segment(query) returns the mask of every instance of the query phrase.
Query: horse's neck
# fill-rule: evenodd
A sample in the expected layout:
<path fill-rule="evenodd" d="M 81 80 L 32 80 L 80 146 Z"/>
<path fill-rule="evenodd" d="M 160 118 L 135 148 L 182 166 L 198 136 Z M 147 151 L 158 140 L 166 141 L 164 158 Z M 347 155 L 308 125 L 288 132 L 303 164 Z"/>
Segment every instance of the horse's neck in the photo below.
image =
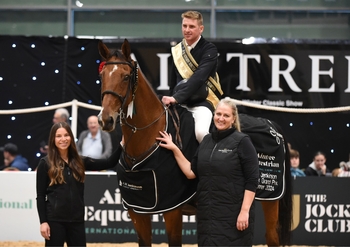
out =
<path fill-rule="evenodd" d="M 135 111 L 130 122 L 137 124 L 135 125 L 140 125 L 140 123 L 150 123 L 159 117 L 164 111 L 164 107 L 159 99 L 152 89 L 150 85 L 143 76 L 140 76 L 137 89 L 135 93 L 134 103 L 133 101 Z"/>
<path fill-rule="evenodd" d="M 133 115 L 126 117 L 125 121 L 122 126 L 123 136 L 124 134 L 125 149 L 127 155 L 137 159 L 136 160 L 144 158 L 155 148 L 156 141 L 156 137 L 159 136 L 159 131 L 166 129 L 166 116 L 165 109 L 163 105 L 148 83 L 142 78 L 139 78 L 138 87 L 135 94 Z M 127 112 L 127 107 L 123 110 Z"/>

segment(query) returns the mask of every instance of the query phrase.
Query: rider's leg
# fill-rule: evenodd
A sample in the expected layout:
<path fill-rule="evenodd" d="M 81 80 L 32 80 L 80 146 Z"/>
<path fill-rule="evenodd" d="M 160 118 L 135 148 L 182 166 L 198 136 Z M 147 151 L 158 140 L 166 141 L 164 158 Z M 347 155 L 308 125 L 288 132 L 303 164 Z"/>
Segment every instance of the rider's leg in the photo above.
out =
<path fill-rule="evenodd" d="M 195 132 L 196 138 L 199 143 L 203 140 L 204 136 L 208 134 L 211 124 L 213 116 L 213 115 L 212 111 L 208 108 L 204 106 L 197 106 L 195 107 L 187 107 L 188 110 L 192 113 L 195 123 Z"/>

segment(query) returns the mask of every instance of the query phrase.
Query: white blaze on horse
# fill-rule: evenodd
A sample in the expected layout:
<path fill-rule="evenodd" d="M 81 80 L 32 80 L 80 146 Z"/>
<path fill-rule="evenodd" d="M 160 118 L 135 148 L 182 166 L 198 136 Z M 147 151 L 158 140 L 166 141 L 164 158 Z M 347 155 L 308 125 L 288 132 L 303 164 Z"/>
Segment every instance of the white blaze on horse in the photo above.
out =
<path fill-rule="evenodd" d="M 121 125 L 124 147 L 117 169 L 118 184 L 121 191 L 124 206 L 128 208 L 128 211 L 138 235 L 139 246 L 152 246 L 152 237 L 151 214 L 163 213 L 169 246 L 182 246 L 182 215 L 195 212 L 186 210 L 191 208 L 189 202 L 194 198 L 196 189 L 196 180 L 188 180 L 180 170 L 172 153 L 168 150 L 160 148 L 156 139 L 161 129 L 170 132 L 186 157 L 190 160 L 198 146 L 194 132 L 194 122 L 191 113 L 179 106 L 168 108 L 163 105 L 135 61 L 131 59 L 131 51 L 129 43 L 126 39 L 119 50 L 115 50 L 113 54 L 103 42 L 98 43 L 99 52 L 104 61 L 100 66 L 102 107 L 99 117 L 99 121 L 103 130 L 112 131 L 117 123 Z M 288 197 L 282 195 L 278 198 L 265 201 L 263 205 L 267 230 L 266 237 L 268 245 L 283 245 L 289 237 L 290 229 L 290 216 L 291 202 L 281 200 Z M 280 221 L 279 213 L 283 212 L 285 221 Z M 281 210 L 282 205 L 287 206 Z M 283 194 L 287 194 L 282 188 Z"/>

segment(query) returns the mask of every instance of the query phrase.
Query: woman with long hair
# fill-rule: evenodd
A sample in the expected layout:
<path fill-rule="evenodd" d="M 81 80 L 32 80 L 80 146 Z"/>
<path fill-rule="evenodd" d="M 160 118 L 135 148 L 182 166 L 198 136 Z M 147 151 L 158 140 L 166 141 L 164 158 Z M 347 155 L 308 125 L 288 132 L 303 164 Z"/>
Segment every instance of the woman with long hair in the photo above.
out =
<path fill-rule="evenodd" d="M 68 123 L 60 122 L 53 125 L 50 132 L 47 155 L 40 160 L 37 169 L 36 185 L 37 195 L 37 207 L 40 223 L 40 230 L 41 234 L 45 239 L 45 246 L 64 246 L 65 241 L 68 246 L 86 246 L 86 240 L 84 224 L 84 192 L 85 170 L 102 170 L 113 167 L 117 164 L 122 149 L 118 148 L 108 159 L 94 159 L 86 157 L 81 157 L 78 153 L 72 132 Z"/>

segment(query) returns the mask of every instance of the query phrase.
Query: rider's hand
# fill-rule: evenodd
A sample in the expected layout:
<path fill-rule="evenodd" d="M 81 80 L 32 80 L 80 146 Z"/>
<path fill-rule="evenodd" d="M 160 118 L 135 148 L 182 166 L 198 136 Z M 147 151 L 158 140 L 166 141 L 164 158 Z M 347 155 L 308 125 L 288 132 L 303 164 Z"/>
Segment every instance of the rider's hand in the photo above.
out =
<path fill-rule="evenodd" d="M 177 103 L 174 97 L 170 96 L 163 96 L 162 99 L 163 104 L 166 105 L 175 104 Z"/>

